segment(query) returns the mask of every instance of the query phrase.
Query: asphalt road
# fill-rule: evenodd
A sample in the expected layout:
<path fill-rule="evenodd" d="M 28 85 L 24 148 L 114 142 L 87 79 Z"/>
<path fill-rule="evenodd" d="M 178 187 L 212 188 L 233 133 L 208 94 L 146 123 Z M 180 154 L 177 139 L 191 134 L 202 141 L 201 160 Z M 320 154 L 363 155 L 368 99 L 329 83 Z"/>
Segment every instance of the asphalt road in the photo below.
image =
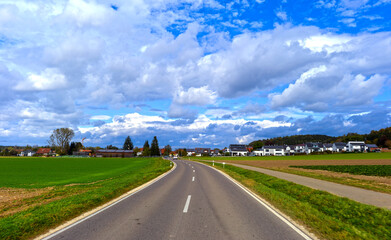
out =
<path fill-rule="evenodd" d="M 215 240 L 224 239 L 243 239 L 247 240 L 254 239 L 304 239 L 300 234 L 239 187 L 224 176 L 211 168 L 198 163 L 183 161 L 175 161 L 178 167 L 167 176 L 143 190 L 90 218 L 50 238 L 51 239 L 89 239 L 93 240 L 106 239 L 140 239 L 144 240 L 173 239 L 189 240 L 198 239 L 206 240 L 211 239 Z"/>

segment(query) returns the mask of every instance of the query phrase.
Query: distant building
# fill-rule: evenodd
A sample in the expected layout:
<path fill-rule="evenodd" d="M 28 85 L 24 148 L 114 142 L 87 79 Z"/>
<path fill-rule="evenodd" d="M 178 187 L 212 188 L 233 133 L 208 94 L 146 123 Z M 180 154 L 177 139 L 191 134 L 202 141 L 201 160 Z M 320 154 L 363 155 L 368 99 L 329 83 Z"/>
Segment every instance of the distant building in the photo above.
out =
<path fill-rule="evenodd" d="M 366 150 L 369 152 L 379 152 L 382 150 L 375 144 L 366 144 Z"/>
<path fill-rule="evenodd" d="M 26 150 L 24 150 L 17 155 L 20 156 L 26 156 L 30 157 L 34 155 L 36 152 L 32 151 L 34 150 L 28 149 Z"/>
<path fill-rule="evenodd" d="M 347 151 L 347 147 L 346 143 L 342 142 L 335 142 L 334 144 L 333 142 L 332 151 L 335 152 L 343 152 Z"/>
<path fill-rule="evenodd" d="M 209 148 L 195 148 L 195 152 L 196 156 L 210 156 L 211 152 L 211 149 Z"/>
<path fill-rule="evenodd" d="M 349 141 L 347 144 L 347 151 L 350 152 L 362 152 L 366 151 L 366 146 L 364 141 Z"/>
<path fill-rule="evenodd" d="M 54 156 L 57 154 L 49 148 L 39 148 L 36 153 L 36 155 L 43 156 Z"/>
<path fill-rule="evenodd" d="M 240 144 L 232 144 L 230 145 L 229 146 L 229 151 L 231 156 L 247 156 L 248 154 L 247 148 L 246 145 Z"/>

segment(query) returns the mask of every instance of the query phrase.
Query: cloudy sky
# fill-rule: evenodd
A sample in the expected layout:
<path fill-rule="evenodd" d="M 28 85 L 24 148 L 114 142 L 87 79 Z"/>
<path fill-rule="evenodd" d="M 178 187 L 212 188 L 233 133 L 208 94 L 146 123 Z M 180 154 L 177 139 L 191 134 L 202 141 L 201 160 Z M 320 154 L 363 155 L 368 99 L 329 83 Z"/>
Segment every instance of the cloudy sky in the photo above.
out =
<path fill-rule="evenodd" d="M 75 132 L 75 142 L 85 137 L 87 146 L 122 145 L 126 136 L 130 136 L 136 146 L 142 146 L 145 140 L 151 141 L 156 134 L 161 146 L 168 144 L 174 147 L 224 147 L 232 143 L 247 143 L 259 139 L 298 134 L 324 134 L 336 136 L 350 132 L 367 133 L 372 130 L 391 126 L 391 0 L 321 0 L 317 1 L 289 0 L 238 0 L 234 1 L 200 0 L 115 0 L 111 2 L 100 0 L 0 0 L 0 145 L 46 144 L 53 129 L 70 126 Z"/>

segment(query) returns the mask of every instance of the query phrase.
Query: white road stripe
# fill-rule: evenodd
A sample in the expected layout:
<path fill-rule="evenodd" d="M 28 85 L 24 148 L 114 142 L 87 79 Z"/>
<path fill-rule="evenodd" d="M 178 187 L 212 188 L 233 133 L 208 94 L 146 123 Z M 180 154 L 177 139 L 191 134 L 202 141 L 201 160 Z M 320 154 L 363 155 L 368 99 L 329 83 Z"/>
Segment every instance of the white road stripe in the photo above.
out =
<path fill-rule="evenodd" d="M 193 175 L 192 181 L 196 180 L 195 179 L 195 177 Z"/>
<path fill-rule="evenodd" d="M 188 195 L 186 203 L 183 210 L 183 213 L 187 213 L 189 206 L 191 198 L 191 195 Z"/>
<path fill-rule="evenodd" d="M 195 172 L 195 170 L 192 171 Z"/>

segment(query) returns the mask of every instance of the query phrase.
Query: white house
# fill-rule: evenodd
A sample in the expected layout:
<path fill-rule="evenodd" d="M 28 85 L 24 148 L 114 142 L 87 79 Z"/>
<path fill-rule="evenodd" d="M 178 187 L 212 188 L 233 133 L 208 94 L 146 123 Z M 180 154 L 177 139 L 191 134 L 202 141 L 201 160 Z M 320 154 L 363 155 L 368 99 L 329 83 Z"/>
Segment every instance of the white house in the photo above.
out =
<path fill-rule="evenodd" d="M 323 152 L 324 148 L 323 150 L 323 144 L 321 143 L 307 143 L 306 142 L 304 151 L 308 154 L 312 153 L 313 152 Z"/>
<path fill-rule="evenodd" d="M 189 149 L 185 150 L 187 151 L 187 156 L 194 156 L 195 154 L 195 149 Z"/>
<path fill-rule="evenodd" d="M 298 153 L 304 153 L 305 151 L 305 144 L 299 144 L 295 146 L 295 152 Z"/>
<path fill-rule="evenodd" d="M 366 146 L 364 141 L 349 141 L 347 144 L 347 151 L 352 152 L 362 152 L 366 151 Z"/>
<path fill-rule="evenodd" d="M 334 143 L 333 144 L 332 151 L 335 152 L 343 152 L 347 151 L 347 147 L 346 143 L 342 142 L 336 142 Z"/>
<path fill-rule="evenodd" d="M 240 144 L 233 144 L 229 145 L 229 151 L 231 156 L 246 156 L 248 155 L 248 151 L 247 150 L 246 145 Z"/>
<path fill-rule="evenodd" d="M 332 152 L 333 150 L 333 144 L 329 143 L 325 143 L 327 144 L 324 144 L 324 151 L 328 151 Z"/>
<path fill-rule="evenodd" d="M 283 146 L 263 146 L 262 148 L 263 152 L 263 156 L 284 156 L 285 154 L 285 147 Z"/>

